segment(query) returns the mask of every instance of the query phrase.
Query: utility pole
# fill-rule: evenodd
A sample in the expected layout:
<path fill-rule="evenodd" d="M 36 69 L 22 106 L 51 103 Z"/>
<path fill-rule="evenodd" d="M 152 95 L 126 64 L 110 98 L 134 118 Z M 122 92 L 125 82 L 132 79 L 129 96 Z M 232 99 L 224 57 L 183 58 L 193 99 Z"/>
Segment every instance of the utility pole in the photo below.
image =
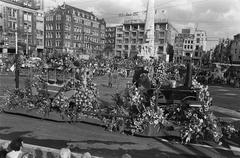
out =
<path fill-rule="evenodd" d="M 19 87 L 19 60 L 18 45 L 18 34 L 16 29 L 15 36 L 15 45 L 16 49 L 14 50 L 16 50 L 15 55 L 15 81 L 16 89 L 20 88 Z"/>
<path fill-rule="evenodd" d="M 28 51 L 29 43 L 28 45 L 29 40 L 28 37 L 29 39 L 28 34 L 29 28 L 27 23 L 27 33 L 26 46 L 26 54 L 27 56 L 29 52 Z"/>
<path fill-rule="evenodd" d="M 191 88 L 192 84 L 192 57 L 190 56 L 188 61 L 187 64 L 187 70 L 185 80 L 184 87 L 187 88 Z"/>

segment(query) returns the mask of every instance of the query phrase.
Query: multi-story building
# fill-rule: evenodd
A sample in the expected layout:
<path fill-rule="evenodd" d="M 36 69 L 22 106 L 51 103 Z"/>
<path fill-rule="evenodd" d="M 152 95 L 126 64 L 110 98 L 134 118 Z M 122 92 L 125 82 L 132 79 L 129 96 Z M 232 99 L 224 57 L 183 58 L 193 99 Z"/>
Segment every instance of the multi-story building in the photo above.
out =
<path fill-rule="evenodd" d="M 183 55 L 187 57 L 193 57 L 193 53 L 195 48 L 194 35 L 192 34 L 187 34 L 189 35 L 185 35 L 184 39 L 183 48 Z"/>
<path fill-rule="evenodd" d="M 182 33 L 178 34 L 179 35 L 175 38 L 174 53 L 174 58 L 176 62 L 181 63 L 182 63 L 191 58 L 195 65 L 199 64 L 201 60 L 201 58 L 204 52 L 206 52 L 207 39 L 206 38 L 206 32 L 202 30 L 200 30 L 194 29 L 196 30 L 188 29 L 182 29 Z"/>
<path fill-rule="evenodd" d="M 174 58 L 175 62 L 179 63 L 183 63 L 191 57 L 193 56 L 193 54 L 195 47 L 194 35 L 195 34 L 191 33 L 191 29 L 182 29 L 182 32 L 178 34 L 175 38 L 174 51 Z"/>
<path fill-rule="evenodd" d="M 233 40 L 228 38 L 220 38 L 218 43 L 215 47 L 214 52 L 213 50 L 211 56 L 211 60 L 212 62 L 227 63 L 231 63 L 231 45 Z"/>
<path fill-rule="evenodd" d="M 123 24 L 121 25 L 116 26 L 115 47 L 115 56 L 119 56 L 125 58 L 136 56 L 141 50 L 142 46 L 143 45 L 145 41 L 145 37 L 144 33 L 145 29 L 145 24 L 144 20 L 140 19 L 132 19 L 128 20 L 125 20 Z M 167 54 L 167 48 L 169 44 L 172 45 L 174 44 L 174 40 L 177 33 L 177 30 L 166 20 L 155 19 L 155 30 L 154 34 L 155 38 L 155 42 L 154 46 L 156 51 L 157 51 L 158 56 L 162 56 L 163 54 Z"/>
<path fill-rule="evenodd" d="M 115 55 L 115 43 L 116 31 L 116 27 L 106 27 L 106 31 L 105 38 L 106 38 L 105 42 L 106 40 L 105 45 L 105 52 L 104 56 L 108 58 L 114 57 Z"/>
<path fill-rule="evenodd" d="M 65 4 L 62 5 L 53 10 L 50 10 L 45 16 L 45 48 L 47 49 L 47 53 L 55 51 L 72 53 L 79 57 L 86 55 L 92 57 L 96 56 L 101 55 L 105 47 L 105 34 L 106 24 L 104 19 L 98 19 L 93 13 L 85 11 L 81 9 Z"/>
<path fill-rule="evenodd" d="M 0 0 L 0 35 L 1 41 L 0 50 L 1 56 L 8 57 L 14 54 L 16 50 L 16 39 L 18 39 L 18 46 L 21 43 L 22 48 L 24 49 L 24 53 L 30 55 L 39 54 L 43 52 L 44 46 L 44 40 L 43 36 L 44 32 L 44 27 L 43 11 L 41 11 L 37 5 L 36 0 Z"/>
<path fill-rule="evenodd" d="M 142 45 L 145 41 L 144 36 L 145 23 L 143 21 L 139 20 L 125 20 L 123 26 L 123 39 L 124 39 L 123 43 L 124 53 L 123 51 L 124 56 L 126 56 L 131 57 L 136 55 L 141 49 Z M 174 44 L 174 39 L 178 32 L 177 31 L 167 20 L 157 19 L 155 19 L 155 27 L 154 34 L 155 38 L 154 40 L 154 44 L 155 52 L 156 50 L 158 56 L 166 55 L 167 53 L 167 48 L 169 44 L 172 45 Z"/>
<path fill-rule="evenodd" d="M 238 34 L 234 36 L 234 39 L 231 44 L 231 57 L 232 63 L 236 64 L 240 64 L 240 34 Z"/>
<path fill-rule="evenodd" d="M 192 57 L 194 64 L 200 64 L 201 59 L 204 52 L 205 53 L 207 50 L 207 38 L 206 31 L 200 30 L 195 30 L 195 35 L 194 33 L 195 39 L 194 37 L 195 45 L 195 49 Z"/>
<path fill-rule="evenodd" d="M 123 54 L 124 51 L 123 46 L 123 40 L 124 42 L 123 35 L 123 25 L 118 25 L 117 27 L 116 25 L 116 30 L 115 45 L 115 56 L 123 57 L 127 58 L 128 57 Z"/>

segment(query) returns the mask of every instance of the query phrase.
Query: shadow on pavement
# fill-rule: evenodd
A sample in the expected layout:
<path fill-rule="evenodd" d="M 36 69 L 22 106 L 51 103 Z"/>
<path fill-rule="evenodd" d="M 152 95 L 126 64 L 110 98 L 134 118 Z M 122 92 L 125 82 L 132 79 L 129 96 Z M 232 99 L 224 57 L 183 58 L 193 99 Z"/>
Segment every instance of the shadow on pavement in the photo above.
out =
<path fill-rule="evenodd" d="M 90 148 L 86 149 L 82 149 L 76 146 L 71 146 L 72 145 L 69 146 L 72 152 L 82 153 L 86 152 L 90 152 L 93 155 L 100 156 L 106 158 L 119 158 L 124 154 L 128 153 L 129 154 L 134 158 L 134 157 L 139 158 L 149 158 L 147 157 L 156 158 L 192 158 L 193 155 L 179 154 L 175 154 L 171 153 L 163 152 L 157 149 L 143 150 L 124 150 L 119 148 L 118 150 L 112 150 L 103 148 L 101 149 L 94 149 Z M 11 140 L 14 138 L 18 137 L 22 137 L 25 143 L 35 145 L 46 147 L 46 146 L 52 148 L 59 149 L 65 147 L 67 147 L 69 143 L 80 143 L 84 143 L 84 142 L 89 144 L 100 143 L 111 145 L 120 144 L 120 145 L 127 144 L 134 144 L 130 142 L 124 142 L 102 141 L 98 141 L 92 140 L 82 141 L 66 140 L 44 139 L 37 139 L 37 138 L 33 136 L 28 137 L 25 135 L 33 133 L 30 131 L 23 131 L 19 132 L 3 133 L 8 131 L 11 127 L 1 127 L 0 130 L 1 131 L 0 138 L 6 140 Z M 173 148 L 173 150 L 178 151 L 180 152 L 178 153 L 186 153 L 186 152 L 176 148 L 177 149 Z M 208 158 L 205 156 L 193 156 L 196 158 Z M 169 144 L 165 143 L 163 144 L 166 145 L 171 148 L 173 147 Z M 41 156 L 41 152 L 36 155 Z M 162 140 L 161 143 L 163 143 Z"/>

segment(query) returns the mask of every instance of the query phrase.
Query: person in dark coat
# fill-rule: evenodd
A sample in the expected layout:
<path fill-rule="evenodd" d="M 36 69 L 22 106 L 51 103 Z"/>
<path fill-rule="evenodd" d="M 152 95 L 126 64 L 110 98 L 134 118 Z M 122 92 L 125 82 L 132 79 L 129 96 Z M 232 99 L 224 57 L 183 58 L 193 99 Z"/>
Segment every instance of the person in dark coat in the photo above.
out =
<path fill-rule="evenodd" d="M 141 79 L 141 74 L 146 73 L 148 73 L 148 71 L 144 70 L 144 67 L 140 66 L 141 67 L 137 67 L 134 72 L 132 83 L 135 84 L 137 88 L 140 86 L 140 81 L 141 83 L 140 77 Z"/>

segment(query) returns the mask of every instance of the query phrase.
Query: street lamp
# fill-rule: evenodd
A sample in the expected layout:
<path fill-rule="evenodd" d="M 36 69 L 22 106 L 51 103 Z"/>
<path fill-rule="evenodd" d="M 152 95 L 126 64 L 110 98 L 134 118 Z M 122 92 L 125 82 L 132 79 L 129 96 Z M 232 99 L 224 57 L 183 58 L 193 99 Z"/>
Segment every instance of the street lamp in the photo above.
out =
<path fill-rule="evenodd" d="M 17 30 L 18 30 L 16 27 L 15 38 L 15 48 L 16 46 L 15 51 L 16 49 L 15 56 L 15 79 L 16 89 L 20 88 L 19 87 L 19 60 L 18 45 L 18 34 Z"/>
<path fill-rule="evenodd" d="M 28 56 L 29 51 L 28 53 L 29 49 L 28 51 L 29 43 L 29 38 L 28 40 L 29 36 L 28 38 L 29 25 L 27 23 L 27 27 L 26 30 L 27 28 L 27 33 L 26 46 L 26 53 Z"/>

